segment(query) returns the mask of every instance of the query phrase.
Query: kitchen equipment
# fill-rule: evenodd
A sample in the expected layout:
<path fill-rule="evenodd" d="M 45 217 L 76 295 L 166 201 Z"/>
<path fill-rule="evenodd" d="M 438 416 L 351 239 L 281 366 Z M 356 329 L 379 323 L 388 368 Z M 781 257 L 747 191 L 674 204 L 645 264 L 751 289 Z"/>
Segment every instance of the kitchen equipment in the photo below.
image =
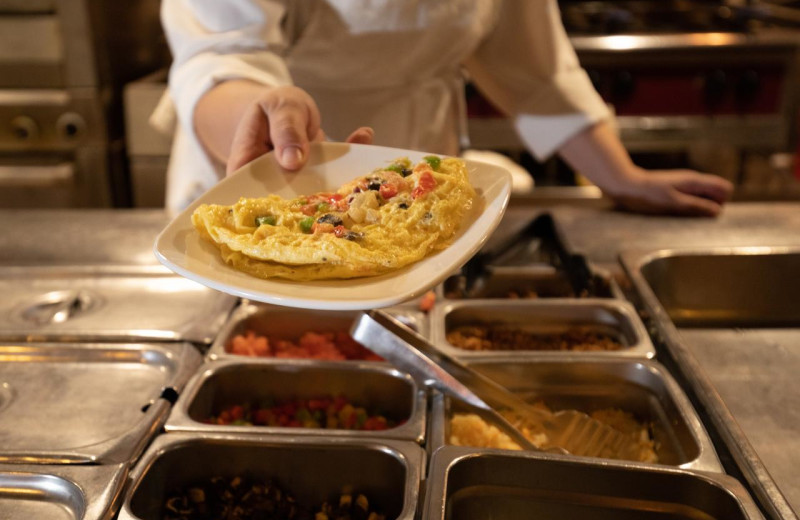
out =
<path fill-rule="evenodd" d="M 157 437 L 131 473 L 119 520 L 149 520 L 161 517 L 162 507 L 169 493 L 213 476 L 230 478 L 244 474 L 275 482 L 297 499 L 298 504 L 309 506 L 318 505 L 327 500 L 336 499 L 346 489 L 365 494 L 371 503 L 389 518 L 400 520 L 415 520 L 420 491 L 419 485 L 424 469 L 424 451 L 416 443 L 387 440 L 326 439 L 322 438 L 306 439 L 194 433 L 170 433 Z"/>
<path fill-rule="evenodd" d="M 133 0 L 129 2 L 74 0 L 38 0 L 29 2 L 3 1 L 0 10 L 0 207 L 104 207 L 125 205 L 128 200 L 122 117 L 121 87 L 125 83 L 170 62 L 167 46 L 159 24 L 157 0 Z"/>
<path fill-rule="evenodd" d="M 513 418 L 521 424 L 531 423 L 542 429 L 548 436 L 549 444 L 577 455 L 622 458 L 636 447 L 630 438 L 582 413 L 572 410 L 565 410 L 550 414 L 534 408 L 498 384 L 457 361 L 439 352 L 423 338 L 392 317 L 380 311 L 370 311 L 361 315 L 352 330 L 353 337 L 386 359 L 439 390 L 459 398 L 476 407 L 490 412 L 494 410 L 507 410 Z"/>
<path fill-rule="evenodd" d="M 431 341 L 436 349 L 452 357 L 462 360 L 491 356 L 511 352 L 510 348 L 501 350 L 471 350 L 448 343 L 448 334 L 462 327 L 482 327 L 527 333 L 534 337 L 538 335 L 563 334 L 573 330 L 604 335 L 615 340 L 622 346 L 616 350 L 592 351 L 569 351 L 569 355 L 575 356 L 596 355 L 611 357 L 636 357 L 653 358 L 656 352 L 645 326 L 640 319 L 634 306 L 626 301 L 615 299 L 579 299 L 556 298 L 543 300 L 467 300 L 441 303 L 434 308 L 429 317 Z M 565 354 L 563 350 L 529 350 L 520 348 L 512 350 L 519 359 L 544 359 Z"/>
<path fill-rule="evenodd" d="M 349 334 L 349 330 L 354 320 L 359 314 L 355 311 L 324 311 L 293 309 L 244 301 L 235 309 L 215 339 L 207 354 L 208 359 L 212 360 L 225 358 L 242 359 L 242 356 L 229 351 L 233 337 L 252 331 L 257 335 L 266 336 L 272 341 L 276 339 L 288 340 L 296 343 L 299 338 L 307 332 L 322 333 L 336 333 L 341 332 Z M 386 311 L 423 336 L 428 337 L 428 320 L 424 313 L 410 306 L 390 307 Z"/>
<path fill-rule="evenodd" d="M 164 423 L 176 396 L 202 361 L 195 348 L 187 343 L 166 345 L 150 344 L 64 344 L 0 344 L 0 405 L 3 419 L 0 423 L 0 462 L 53 464 L 126 463 L 135 460 Z"/>
<path fill-rule="evenodd" d="M 0 268 L 0 289 L 5 296 L 0 303 L 0 341 L 78 341 L 91 342 L 188 341 L 204 344 L 211 343 L 236 302 L 235 298 L 178 276 L 157 265 L 75 265 L 71 266 L 10 267 Z"/>
<path fill-rule="evenodd" d="M 443 447 L 433 454 L 427 484 L 426 502 L 422 520 L 501 518 L 505 520 L 518 520 L 534 518 L 585 520 L 637 520 L 645 518 L 661 518 L 675 520 L 764 520 L 762 514 L 745 489 L 736 479 L 722 474 L 653 466 L 639 466 L 615 461 L 571 460 L 563 456 L 537 453 L 474 449 L 459 447 Z"/>
<path fill-rule="evenodd" d="M 656 453 L 657 464 L 695 470 L 724 472 L 709 433 L 685 393 L 663 365 L 653 360 L 615 359 L 595 356 L 578 359 L 565 355 L 544 360 L 520 360 L 515 355 L 506 354 L 482 359 L 472 359 L 465 362 L 474 370 L 497 382 L 528 402 L 539 402 L 553 409 L 575 409 L 590 413 L 599 412 L 609 418 L 621 419 L 613 410 L 628 414 L 645 429 L 651 444 L 642 436 L 642 458 L 648 458 L 650 449 Z M 431 397 L 430 425 L 426 445 L 431 453 L 442 446 L 450 444 L 451 420 L 454 414 L 468 413 L 457 400 L 437 393 Z M 633 428 L 631 421 L 621 420 L 618 424 Z"/>
<path fill-rule="evenodd" d="M 128 464 L 73 466 L 0 464 L 0 509 L 3 513 L 4 520 L 23 520 L 34 518 L 53 520 L 106 520 L 114 516 L 120 504 L 128 470 Z"/>
<path fill-rule="evenodd" d="M 259 435 L 285 435 L 299 437 L 340 437 L 373 438 L 378 437 L 423 442 L 426 420 L 427 403 L 425 393 L 411 377 L 384 364 L 372 363 L 305 360 L 260 359 L 229 356 L 221 360 L 206 363 L 201 371 L 194 376 L 178 399 L 165 425 L 167 432 L 185 431 Z M 379 414 L 398 423 L 392 427 L 379 431 L 350 430 L 342 428 L 316 428 L 257 425 L 210 424 L 208 419 L 231 406 L 266 402 L 278 404 L 297 399 L 314 399 L 328 396 L 342 396 L 355 406 L 366 408 L 368 414 Z"/>

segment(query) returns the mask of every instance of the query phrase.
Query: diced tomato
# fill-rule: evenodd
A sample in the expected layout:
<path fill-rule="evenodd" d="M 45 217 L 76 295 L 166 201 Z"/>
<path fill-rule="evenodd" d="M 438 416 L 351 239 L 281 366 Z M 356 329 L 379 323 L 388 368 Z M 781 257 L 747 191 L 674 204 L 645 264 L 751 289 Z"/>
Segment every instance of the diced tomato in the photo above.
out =
<path fill-rule="evenodd" d="M 348 231 L 346 227 L 342 225 L 338 225 L 340 226 L 336 226 L 333 230 L 334 235 L 338 238 L 342 238 L 345 234 Z"/>
<path fill-rule="evenodd" d="M 384 200 L 388 200 L 397 195 L 398 191 L 398 187 L 395 185 L 387 182 L 381 185 L 379 189 L 379 193 Z"/>
<path fill-rule="evenodd" d="M 312 226 L 311 230 L 313 234 L 324 233 L 329 233 L 334 232 L 334 226 L 329 223 L 323 223 L 315 222 Z"/>
<path fill-rule="evenodd" d="M 431 191 L 435 188 L 436 184 L 436 180 L 435 179 L 429 170 L 424 170 L 421 174 L 419 178 L 417 186 L 412 190 L 412 198 L 416 199 L 417 198 Z"/>
<path fill-rule="evenodd" d="M 242 406 L 240 405 L 236 405 L 232 407 L 231 406 L 230 413 L 232 420 L 239 420 L 243 418 L 244 416 L 244 410 Z"/>
<path fill-rule="evenodd" d="M 332 203 L 344 199 L 343 195 L 336 193 L 330 195 L 328 198 L 328 201 Z"/>
<path fill-rule="evenodd" d="M 302 213 L 308 216 L 311 216 L 315 214 L 317 210 L 317 203 L 312 203 L 314 204 L 308 204 L 301 207 L 300 210 Z"/>

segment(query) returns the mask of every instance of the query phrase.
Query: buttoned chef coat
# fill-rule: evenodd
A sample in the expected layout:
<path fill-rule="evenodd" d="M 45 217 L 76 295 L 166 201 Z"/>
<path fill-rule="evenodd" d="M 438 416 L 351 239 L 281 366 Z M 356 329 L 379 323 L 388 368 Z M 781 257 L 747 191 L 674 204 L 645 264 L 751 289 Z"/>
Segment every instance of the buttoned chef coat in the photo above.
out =
<path fill-rule="evenodd" d="M 170 70 L 168 94 L 150 121 L 164 129 L 171 119 L 177 121 L 167 180 L 167 207 L 179 211 L 224 176 L 224 165 L 217 164 L 206 154 L 193 129 L 193 111 L 199 99 L 216 84 L 231 79 L 248 79 L 268 86 L 295 85 L 305 89 L 316 101 L 322 114 L 322 128 L 331 140 L 342 140 L 359 125 L 375 128 L 375 144 L 457 156 L 465 135 L 464 74 L 511 118 L 524 143 L 537 158 L 546 159 L 574 134 L 611 115 L 580 64 L 564 30 L 556 0 L 162 0 L 161 18 L 174 60 Z"/>

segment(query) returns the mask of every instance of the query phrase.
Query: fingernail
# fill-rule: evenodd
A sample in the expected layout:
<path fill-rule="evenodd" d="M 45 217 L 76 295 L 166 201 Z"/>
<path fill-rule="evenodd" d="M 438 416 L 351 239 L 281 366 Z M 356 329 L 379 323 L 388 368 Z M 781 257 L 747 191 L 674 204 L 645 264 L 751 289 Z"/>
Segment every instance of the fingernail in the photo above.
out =
<path fill-rule="evenodd" d="M 295 166 L 299 164 L 303 159 L 303 154 L 302 150 L 298 147 L 290 146 L 283 149 L 281 153 L 281 161 L 284 166 Z"/>

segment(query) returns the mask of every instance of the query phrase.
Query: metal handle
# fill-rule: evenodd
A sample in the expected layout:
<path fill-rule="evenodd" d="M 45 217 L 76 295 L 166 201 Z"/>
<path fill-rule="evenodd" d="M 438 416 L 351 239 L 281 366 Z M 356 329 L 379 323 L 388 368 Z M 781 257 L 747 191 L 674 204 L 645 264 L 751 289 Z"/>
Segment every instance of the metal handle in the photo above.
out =
<path fill-rule="evenodd" d="M 451 357 L 438 351 L 424 338 L 387 313 L 379 310 L 373 310 L 361 314 L 355 321 L 350 331 L 353 338 L 401 369 L 430 386 L 446 394 L 461 400 L 479 410 L 481 415 L 489 418 L 523 448 L 537 451 L 540 449 L 532 444 L 526 437 L 496 410 L 501 409 L 521 410 L 536 414 L 526 403 L 500 385 L 480 374 Z"/>
<path fill-rule="evenodd" d="M 0 186 L 44 187 L 60 184 L 71 181 L 75 176 L 75 171 L 74 164 L 70 163 L 60 163 L 55 165 L 41 166 L 0 166 Z"/>

